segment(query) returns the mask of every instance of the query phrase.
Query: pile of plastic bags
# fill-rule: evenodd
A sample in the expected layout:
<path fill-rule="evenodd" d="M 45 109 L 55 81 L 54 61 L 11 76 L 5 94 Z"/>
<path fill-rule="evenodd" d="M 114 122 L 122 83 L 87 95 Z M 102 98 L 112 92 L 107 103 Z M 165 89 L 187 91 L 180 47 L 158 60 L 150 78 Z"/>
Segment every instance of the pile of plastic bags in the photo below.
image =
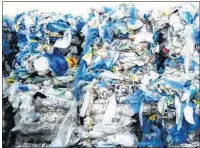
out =
<path fill-rule="evenodd" d="M 6 16 L 3 19 L 3 35 L 4 77 L 4 88 L 3 90 L 4 94 L 3 98 L 8 99 L 13 108 L 13 112 L 16 113 L 14 118 L 15 122 L 15 126 L 12 130 L 12 133 L 17 133 L 15 142 L 16 146 L 23 146 L 24 143 L 47 143 L 51 142 L 57 133 L 58 128 L 69 108 L 73 102 L 72 85 L 78 62 L 80 53 L 82 52 L 81 46 L 83 38 L 80 32 L 81 29 L 85 23 L 82 18 L 73 16 L 53 13 L 41 13 L 37 10 L 20 14 L 13 18 Z"/>
<path fill-rule="evenodd" d="M 200 116 L 199 105 L 200 100 L 199 89 L 199 56 L 200 50 L 199 11 L 198 7 L 187 3 L 182 4 L 165 13 L 160 10 L 139 11 L 132 3 L 119 5 L 115 8 L 104 7 L 98 10 L 92 9 L 87 20 L 77 17 L 52 13 L 44 14 L 34 11 L 17 15 L 13 21 L 8 16 L 4 20 L 5 31 L 16 32 L 18 40 L 17 45 L 20 51 L 13 62 L 13 70 L 5 79 L 6 84 L 4 94 L 8 94 L 9 101 L 17 112 L 15 118 L 15 126 L 11 131 L 21 133 L 18 138 L 24 134 L 30 136 L 38 134 L 40 138 L 32 142 L 26 139 L 26 143 L 38 143 L 52 147 L 64 147 L 76 145 L 92 147 L 114 147 L 119 145 L 127 147 L 144 147 L 187 146 L 194 147 L 199 145 L 199 136 L 200 132 L 199 121 Z M 25 144 L 20 140 L 16 145 Z M 8 39 L 5 37 L 5 44 Z"/>

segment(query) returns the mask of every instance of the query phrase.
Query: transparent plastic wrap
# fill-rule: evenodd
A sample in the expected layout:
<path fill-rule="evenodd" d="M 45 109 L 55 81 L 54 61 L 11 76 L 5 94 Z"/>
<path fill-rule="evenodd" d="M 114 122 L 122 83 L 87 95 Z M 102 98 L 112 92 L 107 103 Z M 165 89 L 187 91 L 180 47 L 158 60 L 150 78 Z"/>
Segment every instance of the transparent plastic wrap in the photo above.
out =
<path fill-rule="evenodd" d="M 75 105 L 72 105 L 64 120 L 63 121 L 60 126 L 59 129 L 58 133 L 54 140 L 53 140 L 49 146 L 50 147 L 66 147 L 71 145 L 72 146 L 76 144 L 80 139 L 79 135 L 75 134 L 76 132 L 77 109 L 76 109 Z"/>

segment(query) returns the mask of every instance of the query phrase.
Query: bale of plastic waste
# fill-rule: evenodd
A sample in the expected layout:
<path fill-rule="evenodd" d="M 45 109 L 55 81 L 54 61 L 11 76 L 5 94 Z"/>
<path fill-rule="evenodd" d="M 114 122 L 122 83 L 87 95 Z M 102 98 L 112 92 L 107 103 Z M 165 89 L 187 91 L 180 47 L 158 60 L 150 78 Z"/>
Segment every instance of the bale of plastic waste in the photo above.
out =
<path fill-rule="evenodd" d="M 79 65 L 74 83 L 74 95 L 80 107 L 80 111 L 79 115 L 83 118 L 83 128 L 89 132 L 90 144 L 101 147 L 121 145 L 128 146 L 119 141 L 109 143 L 106 135 L 113 136 L 117 133 L 122 132 L 133 132 L 136 136 L 139 142 L 134 143 L 134 146 L 144 147 L 148 146 L 157 147 L 176 145 L 187 142 L 196 141 L 191 135 L 199 133 L 199 113 L 198 115 L 199 88 L 198 84 L 199 64 L 198 59 L 199 53 L 197 36 L 199 35 L 198 20 L 199 16 L 198 7 L 187 3 L 176 7 L 168 12 L 163 12 L 157 9 L 145 12 L 136 9 L 134 5 L 128 4 L 123 4 L 118 6 L 114 9 L 107 9 L 93 10 L 87 23 L 83 28 L 83 33 L 86 36 L 83 45 L 83 56 Z M 138 124 L 139 131 L 133 126 Z M 126 112 L 121 115 L 118 111 Z M 122 110 L 117 108 L 123 106 Z M 167 128 L 168 121 L 170 124 Z M 101 39 L 99 42 L 99 35 Z M 128 111 L 125 111 L 126 107 Z"/>
<path fill-rule="evenodd" d="M 85 23 L 83 19 L 80 17 L 70 15 L 51 13 L 42 13 L 36 10 L 31 11 L 19 14 L 14 17 L 4 16 L 3 21 L 3 69 L 5 80 L 4 78 L 3 96 L 7 97 L 14 111 L 15 115 L 12 119 L 16 123 L 11 127 L 10 133 L 16 134 L 15 146 L 41 146 L 44 144 L 50 144 L 57 134 L 60 125 L 73 102 L 72 86 L 71 84 L 74 79 L 76 68 L 79 60 L 79 56 L 82 51 L 81 45 L 83 40 L 80 34 L 81 29 Z M 6 136 L 7 139 L 8 132 Z"/>

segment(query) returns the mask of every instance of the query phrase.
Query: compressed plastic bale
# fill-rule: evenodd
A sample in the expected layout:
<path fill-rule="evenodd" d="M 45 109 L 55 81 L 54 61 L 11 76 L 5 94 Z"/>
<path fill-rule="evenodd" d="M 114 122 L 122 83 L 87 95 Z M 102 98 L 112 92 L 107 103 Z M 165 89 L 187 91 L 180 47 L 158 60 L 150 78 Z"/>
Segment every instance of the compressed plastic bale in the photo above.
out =
<path fill-rule="evenodd" d="M 149 81 L 153 81 L 156 79 L 152 79 L 150 75 L 149 78 L 148 78 L 142 82 L 144 85 L 142 88 L 143 91 L 144 89 L 144 93 L 145 92 L 143 97 L 147 104 L 151 102 L 159 101 L 160 97 L 159 99 L 160 96 L 154 99 L 153 98 L 154 95 L 149 91 L 145 88 L 148 85 L 152 85 L 147 83 L 151 82 Z M 152 15 L 152 18 L 155 19 L 153 23 L 155 31 L 159 29 L 160 29 L 164 28 L 163 30 L 162 33 L 166 32 L 167 28 L 166 30 L 167 27 L 165 28 L 164 29 L 165 25 L 165 24 L 168 20 L 167 21 L 167 17 L 165 17 L 161 16 L 162 20 L 163 21 L 158 20 L 156 17 L 160 16 L 158 15 L 158 11 L 154 11 Z M 167 86 L 175 88 L 176 83 L 172 84 L 172 83 L 168 81 L 167 84 Z M 120 96 L 123 94 L 119 94 L 122 93 L 123 91 L 121 92 L 121 90 L 116 90 L 116 92 L 114 93 L 120 93 L 116 96 Z M 164 113 L 163 114 L 165 113 L 162 111 L 166 109 L 166 104 L 163 106 L 165 106 L 164 109 L 159 109 L 161 110 L 159 111 Z M 154 114 L 155 113 L 157 109 L 157 104 L 155 108 L 154 106 Z M 153 112 L 149 112 L 149 110 L 144 111 L 150 114 L 153 113 Z M 172 113 L 173 115 L 173 110 L 170 110 L 170 114 Z M 167 95 L 170 95 L 171 92 L 167 92 Z M 156 75 L 156 76 L 157 79 L 159 75 Z M 130 47 L 125 48 L 128 49 L 130 49 Z M 162 92 L 162 90 L 159 90 L 159 92 Z M 139 62 L 135 64 L 140 64 Z M 128 70 L 128 68 L 124 68 L 127 70 Z M 151 110 L 152 110 L 152 108 L 148 108 Z M 152 77 L 155 76 L 155 75 L 152 75 Z M 181 88 L 181 84 L 180 87 L 178 88 Z M 124 11 L 123 8 L 122 11 Z M 151 44 L 153 43 L 151 42 L 150 42 Z M 129 60 L 125 61 L 128 62 L 128 61 Z M 167 37 L 166 35 L 165 38 Z M 146 39 L 141 39 L 144 40 Z M 125 67 L 124 64 L 123 66 Z M 178 83 L 177 85 L 179 86 Z M 163 49 L 165 49 L 164 47 Z M 168 53 L 167 51 L 166 53 Z M 110 79 L 112 79 L 111 77 Z M 97 100 L 96 102 L 98 102 Z M 154 105 L 153 103 L 152 105 Z M 109 78 L 108 79 L 109 81 Z"/>

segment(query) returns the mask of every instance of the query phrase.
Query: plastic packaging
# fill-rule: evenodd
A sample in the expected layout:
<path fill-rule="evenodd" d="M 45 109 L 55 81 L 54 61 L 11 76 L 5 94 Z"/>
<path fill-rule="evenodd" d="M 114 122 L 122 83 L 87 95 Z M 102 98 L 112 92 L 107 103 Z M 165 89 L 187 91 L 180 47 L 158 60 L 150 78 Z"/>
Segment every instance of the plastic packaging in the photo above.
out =
<path fill-rule="evenodd" d="M 50 147 L 68 147 L 72 146 L 89 147 L 115 147 L 119 146 L 126 147 L 175 147 L 179 145 L 195 145 L 199 132 L 199 49 L 199 7 L 189 3 L 181 3 L 176 6 L 165 11 L 161 8 L 143 11 L 131 3 L 124 3 L 112 8 L 91 9 L 88 19 L 68 14 L 42 13 L 36 10 L 19 14 L 14 19 L 7 16 L 3 17 L 3 75 L 5 79 L 3 85 L 3 95 L 8 98 L 16 114 L 15 119 L 15 126 L 12 130 L 17 136 L 16 145 L 23 145 L 30 142 L 32 138 L 41 145 L 45 144 Z"/>

